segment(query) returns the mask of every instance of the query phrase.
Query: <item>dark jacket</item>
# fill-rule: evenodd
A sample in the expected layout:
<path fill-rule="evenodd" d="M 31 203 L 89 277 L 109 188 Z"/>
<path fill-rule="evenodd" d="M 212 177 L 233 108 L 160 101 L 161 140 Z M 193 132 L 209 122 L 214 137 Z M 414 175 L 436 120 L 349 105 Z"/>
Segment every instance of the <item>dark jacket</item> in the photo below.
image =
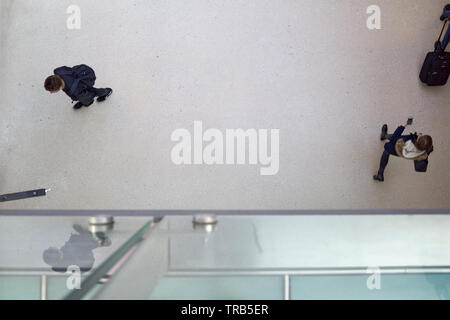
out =
<path fill-rule="evenodd" d="M 85 65 L 77 65 L 72 68 L 65 66 L 58 68 L 54 70 L 54 74 L 60 76 L 63 80 L 65 84 L 63 91 L 74 101 L 78 101 L 85 105 L 90 105 L 94 101 L 95 95 L 95 90 L 93 87 L 95 83 L 96 78 L 95 73 L 89 66 Z"/>

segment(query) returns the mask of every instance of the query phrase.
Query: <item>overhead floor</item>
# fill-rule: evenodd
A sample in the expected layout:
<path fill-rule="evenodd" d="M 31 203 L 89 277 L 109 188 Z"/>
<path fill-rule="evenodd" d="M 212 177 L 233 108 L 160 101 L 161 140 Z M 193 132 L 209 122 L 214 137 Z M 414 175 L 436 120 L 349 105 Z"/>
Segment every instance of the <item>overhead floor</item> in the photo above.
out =
<path fill-rule="evenodd" d="M 175 1 L 71 0 L 1 0 L 0 92 L 0 194 L 39 188 L 52 188 L 47 197 L 0 204 L 0 209 L 386 209 L 449 208 L 450 204 L 450 86 L 430 88 L 419 83 L 418 75 L 426 53 L 431 50 L 442 25 L 438 18 L 447 0 L 376 0 L 381 10 L 381 30 L 369 30 L 366 25 L 367 9 L 374 1 L 292 0 Z M 280 129 L 279 173 L 271 176 L 260 176 L 260 165 L 175 165 L 171 159 L 171 135 L 176 129 L 185 128 L 192 132 L 195 120 L 202 121 L 204 129 Z M 383 146 L 379 139 L 380 126 L 386 122 L 392 130 L 409 116 L 416 118 L 414 126 L 406 130 L 432 134 L 436 149 L 430 158 L 429 171 L 424 174 L 414 173 L 413 162 L 391 158 L 383 183 L 373 182 L 372 175 L 376 172 Z M 113 87 L 114 93 L 107 102 L 77 111 L 73 111 L 70 99 L 62 93 L 52 95 L 43 90 L 43 81 L 57 66 L 86 63 L 95 69 L 98 87 Z M 81 29 L 67 29 L 67 8 L 75 3 L 81 10 Z"/>

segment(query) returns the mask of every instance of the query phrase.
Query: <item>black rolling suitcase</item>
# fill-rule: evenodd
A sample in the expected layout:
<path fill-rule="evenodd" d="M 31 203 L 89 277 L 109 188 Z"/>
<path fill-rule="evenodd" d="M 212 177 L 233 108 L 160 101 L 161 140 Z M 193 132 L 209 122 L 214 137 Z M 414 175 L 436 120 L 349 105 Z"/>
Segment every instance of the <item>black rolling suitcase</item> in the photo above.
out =
<path fill-rule="evenodd" d="M 424 64 L 420 73 L 420 80 L 429 86 L 442 86 L 446 84 L 448 80 L 450 73 L 450 53 L 445 51 L 447 43 L 441 43 L 441 38 L 444 30 L 448 21 L 446 20 L 442 29 L 439 39 L 435 44 L 435 51 L 428 53 L 425 60 Z M 450 32 L 450 29 L 446 32 Z"/>

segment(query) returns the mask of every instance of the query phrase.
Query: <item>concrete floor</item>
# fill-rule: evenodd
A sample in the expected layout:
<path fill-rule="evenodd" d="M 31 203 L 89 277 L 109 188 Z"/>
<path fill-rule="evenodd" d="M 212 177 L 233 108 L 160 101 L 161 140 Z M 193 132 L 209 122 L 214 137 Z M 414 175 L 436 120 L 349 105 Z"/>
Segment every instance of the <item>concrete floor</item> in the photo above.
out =
<path fill-rule="evenodd" d="M 447 139 L 450 132 L 450 87 L 428 88 L 419 83 L 418 74 L 426 52 L 431 50 L 441 26 L 438 17 L 447 0 L 376 0 L 382 11 L 382 30 L 366 29 L 366 9 L 374 1 L 358 0 L 244 0 L 225 1 L 73 0 L 1 0 L 0 194 L 43 187 L 53 189 L 47 197 L 0 204 L 0 209 L 339 209 L 450 208 L 450 146 Z M 170 160 L 171 134 L 177 128 L 192 128 L 194 120 L 202 120 L 205 127 L 224 130 L 237 128 L 280 129 L 280 172 L 274 176 L 259 176 L 259 166 L 175 166 Z M 436 142 L 427 174 L 414 173 L 413 163 L 398 159 L 391 159 L 383 184 L 373 182 L 371 177 L 378 167 L 382 146 L 378 138 L 380 127 L 385 121 L 392 129 L 411 115 L 415 117 L 415 130 L 431 134 Z M 97 87 L 110 86 L 116 90 L 108 102 L 75 112 L 65 94 L 51 95 L 43 90 L 43 81 L 57 66 L 81 64 L 91 65 L 97 73 Z M 68 30 L 66 8 L 77 3 L 82 11 L 81 30 Z"/>

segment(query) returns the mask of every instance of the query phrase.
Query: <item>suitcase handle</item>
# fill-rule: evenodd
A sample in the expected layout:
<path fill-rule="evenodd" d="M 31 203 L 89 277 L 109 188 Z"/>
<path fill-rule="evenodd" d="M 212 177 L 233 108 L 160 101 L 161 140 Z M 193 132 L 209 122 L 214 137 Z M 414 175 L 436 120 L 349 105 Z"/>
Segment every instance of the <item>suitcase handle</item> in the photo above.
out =
<path fill-rule="evenodd" d="M 438 40 L 435 44 L 435 51 L 445 51 L 446 48 L 448 44 L 448 41 L 443 45 L 441 41 L 442 36 L 448 21 L 448 19 L 445 20 L 445 21 Z M 449 32 L 450 30 L 450 29 L 448 30 Z"/>

